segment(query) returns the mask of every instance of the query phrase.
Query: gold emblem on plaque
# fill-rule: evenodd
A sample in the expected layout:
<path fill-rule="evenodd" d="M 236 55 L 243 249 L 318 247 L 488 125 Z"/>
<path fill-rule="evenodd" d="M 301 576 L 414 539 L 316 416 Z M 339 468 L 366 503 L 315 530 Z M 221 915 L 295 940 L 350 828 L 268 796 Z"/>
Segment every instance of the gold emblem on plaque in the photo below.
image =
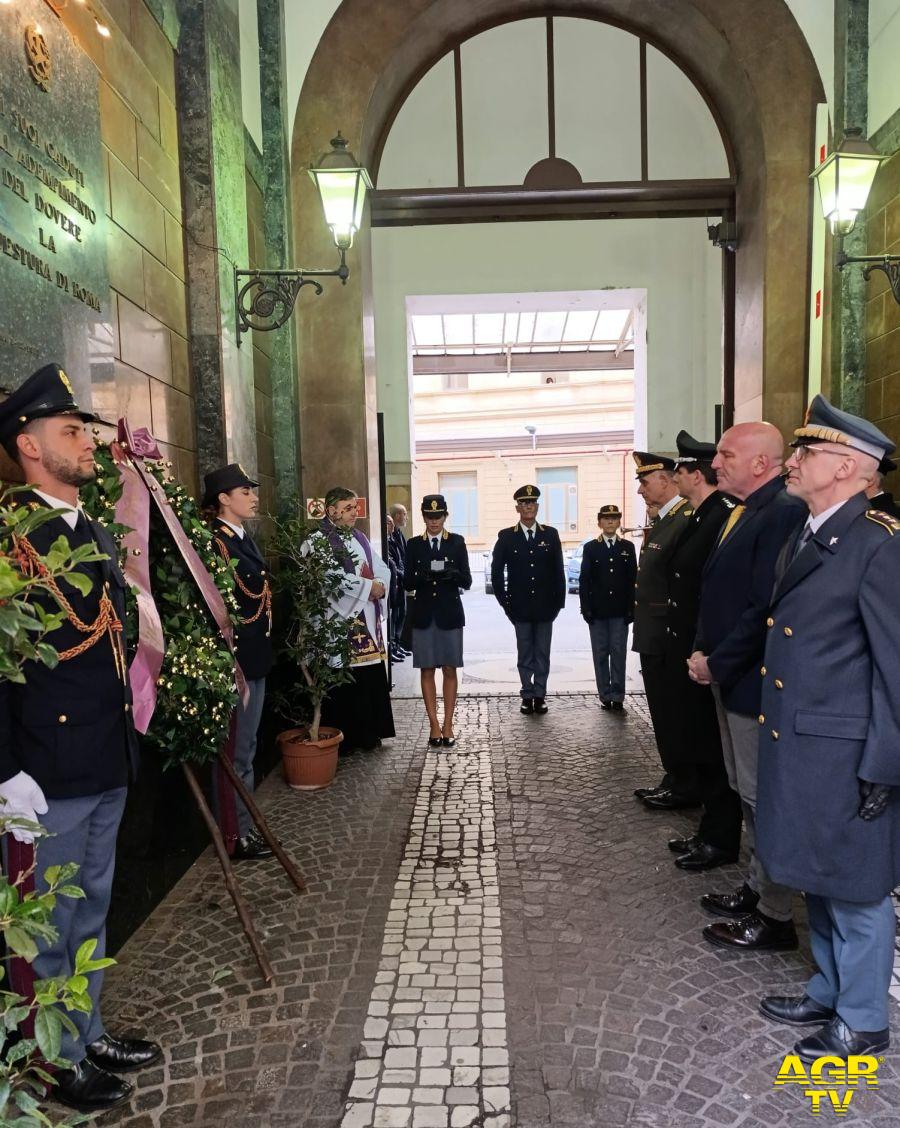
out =
<path fill-rule="evenodd" d="M 36 85 L 45 92 L 49 90 L 52 72 L 52 63 L 49 48 L 43 34 L 38 25 L 32 23 L 26 27 L 24 35 L 24 45 L 29 74 Z"/>

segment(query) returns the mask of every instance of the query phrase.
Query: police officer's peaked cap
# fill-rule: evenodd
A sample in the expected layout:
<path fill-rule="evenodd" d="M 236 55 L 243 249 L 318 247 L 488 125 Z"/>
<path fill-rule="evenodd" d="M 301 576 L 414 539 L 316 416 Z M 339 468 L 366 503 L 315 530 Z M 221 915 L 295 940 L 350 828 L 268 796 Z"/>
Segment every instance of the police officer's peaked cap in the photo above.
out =
<path fill-rule="evenodd" d="M 98 416 L 79 407 L 75 400 L 72 386 L 64 370 L 58 364 L 52 363 L 44 366 L 35 372 L 0 405 L 0 443 L 6 444 L 29 423 L 40 418 L 64 415 L 72 415 L 87 423 L 91 422 L 104 423 Z"/>
<path fill-rule="evenodd" d="M 432 516 L 436 517 L 448 514 L 447 504 L 444 496 L 440 494 L 430 494 L 424 496 L 422 500 L 421 511 L 424 516 Z"/>
<path fill-rule="evenodd" d="M 529 501 L 537 501 L 541 495 L 540 489 L 536 486 L 532 484 L 527 484 L 520 487 L 514 492 L 513 499 L 516 502 Z"/>
<path fill-rule="evenodd" d="M 895 444 L 881 431 L 867 420 L 836 408 L 823 395 L 817 394 L 810 403 L 803 426 L 794 431 L 795 438 L 791 445 L 796 446 L 819 442 L 828 442 L 849 447 L 874 457 L 880 462 L 895 451 Z"/>
<path fill-rule="evenodd" d="M 715 457 L 717 449 L 715 444 L 703 442 L 696 440 L 686 430 L 681 430 L 676 437 L 677 454 L 676 465 L 698 463 L 711 463 Z"/>
<path fill-rule="evenodd" d="M 674 460 L 667 456 L 648 452 L 634 451 L 633 456 L 636 467 L 636 476 L 640 477 L 649 473 L 660 470 L 674 471 L 676 465 Z"/>
<path fill-rule="evenodd" d="M 204 508 L 215 504 L 219 493 L 226 492 L 242 487 L 249 487 L 254 488 L 258 486 L 258 482 L 251 479 L 239 463 L 233 463 L 204 475 L 204 495 L 201 503 Z"/>
<path fill-rule="evenodd" d="M 621 518 L 622 514 L 617 504 L 608 504 L 601 506 L 598 512 L 598 520 L 602 518 L 609 517 Z"/>

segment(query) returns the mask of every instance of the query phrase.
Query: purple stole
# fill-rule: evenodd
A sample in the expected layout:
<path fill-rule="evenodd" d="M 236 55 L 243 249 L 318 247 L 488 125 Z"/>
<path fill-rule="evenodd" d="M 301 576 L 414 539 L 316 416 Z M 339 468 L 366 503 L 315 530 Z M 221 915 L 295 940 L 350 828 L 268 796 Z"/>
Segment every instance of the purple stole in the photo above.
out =
<path fill-rule="evenodd" d="M 380 601 L 375 601 L 376 638 L 371 637 L 364 615 L 358 614 L 348 621 L 348 632 L 351 656 L 350 666 L 371 660 L 375 656 L 383 658 L 385 654 L 382 634 Z M 345 573 L 356 576 L 357 563 L 355 558 L 348 549 L 345 539 L 330 520 L 324 517 L 320 527 Z M 371 546 L 366 536 L 354 528 L 350 531 L 364 551 L 366 562 L 363 566 L 361 574 L 363 578 L 374 579 L 374 573 Z"/>

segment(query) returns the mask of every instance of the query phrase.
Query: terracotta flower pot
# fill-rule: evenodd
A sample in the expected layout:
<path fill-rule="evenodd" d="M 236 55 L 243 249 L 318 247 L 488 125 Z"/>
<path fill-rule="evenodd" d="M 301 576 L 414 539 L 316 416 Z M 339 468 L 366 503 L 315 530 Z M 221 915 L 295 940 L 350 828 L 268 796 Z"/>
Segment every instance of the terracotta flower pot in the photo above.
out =
<path fill-rule="evenodd" d="M 290 787 L 300 790 L 314 790 L 326 787 L 334 780 L 338 759 L 338 748 L 344 736 L 339 729 L 320 726 L 320 738 L 313 742 L 308 740 L 309 731 L 306 727 L 287 730 L 277 736 L 277 743 L 282 755 L 285 779 Z"/>

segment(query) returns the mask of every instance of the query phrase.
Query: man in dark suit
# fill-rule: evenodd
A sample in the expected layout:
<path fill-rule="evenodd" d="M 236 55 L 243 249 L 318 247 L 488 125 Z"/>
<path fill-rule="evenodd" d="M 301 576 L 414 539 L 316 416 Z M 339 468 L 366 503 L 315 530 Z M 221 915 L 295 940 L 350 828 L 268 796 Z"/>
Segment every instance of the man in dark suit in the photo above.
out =
<path fill-rule="evenodd" d="M 673 808 L 696 805 L 698 799 L 687 790 L 688 784 L 669 771 L 671 743 L 675 734 L 675 726 L 669 714 L 664 668 L 666 641 L 666 617 L 669 597 L 667 567 L 668 560 L 691 515 L 690 506 L 679 494 L 673 475 L 676 462 L 667 456 L 637 451 L 633 453 L 639 485 L 638 492 L 648 506 L 657 508 L 657 514 L 648 532 L 639 558 L 636 585 L 632 649 L 638 653 L 653 730 L 665 774 L 659 786 L 636 788 L 634 796 L 646 802 L 648 798 L 661 798 Z"/>
<path fill-rule="evenodd" d="M 772 879 L 805 892 L 813 957 L 818 969 L 801 996 L 769 996 L 761 1001 L 761 1013 L 777 1022 L 804 1027 L 823 1025 L 794 1045 L 794 1052 L 806 1063 L 829 1054 L 844 1060 L 853 1055 L 876 1055 L 889 1045 L 888 995 L 893 964 L 896 923 L 891 892 L 900 882 L 900 630 L 896 584 L 900 569 L 900 520 L 869 509 L 864 490 L 879 461 L 894 450 L 894 443 L 869 422 L 833 407 L 817 395 L 795 437 L 795 450 L 788 462 L 787 490 L 809 505 L 807 522 L 781 553 L 768 617 L 759 730 L 758 854 Z"/>
<path fill-rule="evenodd" d="M 398 503 L 391 506 L 390 515 L 393 522 L 393 532 L 389 534 L 395 564 L 398 570 L 398 577 L 396 602 L 391 611 L 391 643 L 392 657 L 406 658 L 411 652 L 402 642 L 402 638 L 407 611 L 407 595 L 404 579 L 407 544 L 407 539 L 404 531 L 408 518 L 406 507 Z"/>
<path fill-rule="evenodd" d="M 513 496 L 520 519 L 513 527 L 500 531 L 492 554 L 491 577 L 494 595 L 515 627 L 521 690 L 521 712 L 526 715 L 547 713 L 546 692 L 549 669 L 553 622 L 565 604 L 566 586 L 564 563 L 559 534 L 555 528 L 536 522 L 540 493 L 537 486 L 529 484 L 517 489 Z"/>
<path fill-rule="evenodd" d="M 16 495 L 16 504 L 62 511 L 35 530 L 20 546 L 27 553 L 45 554 L 60 536 L 72 547 L 94 545 L 107 559 L 77 566 L 90 585 L 87 593 L 61 579 L 55 596 L 37 597 L 48 612 L 64 609 L 65 621 L 45 638 L 61 659 L 55 669 L 33 661 L 23 665 L 24 684 L 0 683 L 0 813 L 38 821 L 52 836 L 41 840 L 35 885 L 46 890 L 45 871 L 50 867 L 76 862 L 84 899 L 61 898 L 52 918 L 59 937 L 40 948 L 31 966 L 12 960 L 9 979 L 12 989 L 28 997 L 34 980 L 72 974 L 73 955 L 84 941 L 97 938 L 95 958 L 104 957 L 105 927 L 113 877 L 116 839 L 130 777 L 137 770 L 137 750 L 123 636 L 126 582 L 117 564 L 115 542 L 101 524 L 88 520 L 79 504 L 79 487 L 94 479 L 93 442 L 84 425 L 97 417 L 78 408 L 66 373 L 54 363 L 39 369 L 0 405 L 0 441 L 34 491 Z M 134 1088 L 114 1074 L 152 1064 L 162 1053 L 155 1043 L 114 1038 L 105 1032 L 99 1006 L 103 974 L 100 970 L 90 975 L 91 1013 L 69 1012 L 79 1037 L 63 1029 L 61 1055 L 73 1065 L 57 1074 L 54 1097 L 82 1112 L 100 1112 L 127 1101 Z M 5 841 L 9 878 L 26 873 L 32 864 L 31 835 L 16 830 Z"/>
<path fill-rule="evenodd" d="M 669 840 L 669 848 L 678 855 L 674 863 L 678 868 L 695 872 L 736 861 L 740 843 L 741 815 L 738 797 L 730 788 L 724 765 L 715 705 L 709 688 L 690 681 L 687 662 L 692 651 L 698 614 L 703 570 L 734 504 L 716 489 L 716 475 L 711 465 L 716 445 L 697 441 L 684 431 L 678 433 L 675 483 L 693 511 L 667 563 L 669 598 L 666 620 L 665 681 L 669 699 L 669 713 L 674 730 L 671 754 L 678 775 L 699 797 L 704 809 L 696 835 Z M 666 809 L 670 803 L 666 796 L 646 799 L 647 806 Z"/>
<path fill-rule="evenodd" d="M 386 518 L 386 531 L 387 535 L 385 556 L 390 570 L 391 580 L 388 593 L 388 602 L 390 623 L 389 628 L 389 649 L 391 661 L 395 663 L 402 663 L 407 656 L 396 641 L 397 621 L 400 617 L 401 602 L 405 605 L 405 594 L 404 583 L 405 561 L 401 556 L 399 546 L 394 538 L 395 526 L 392 518 L 389 514 Z"/>
<path fill-rule="evenodd" d="M 895 517 L 900 517 L 900 508 L 894 498 L 892 493 L 884 489 L 884 479 L 887 474 L 891 473 L 897 469 L 897 462 L 887 457 L 882 459 L 865 492 L 869 502 L 870 508 L 883 512 Z"/>
<path fill-rule="evenodd" d="M 582 616 L 589 626 L 596 681 L 602 709 L 622 712 L 624 705 L 628 628 L 633 619 L 635 582 L 637 567 L 635 547 L 632 542 L 618 536 L 622 513 L 616 504 L 602 505 L 598 513 L 599 536 L 584 547 L 579 582 L 579 595 Z"/>
<path fill-rule="evenodd" d="M 793 922 L 793 891 L 769 879 L 755 851 L 759 714 L 762 683 L 759 673 L 765 644 L 767 610 L 774 585 L 775 563 L 783 545 L 806 517 L 806 505 L 786 493 L 782 471 L 784 440 L 780 430 L 767 422 L 749 422 L 736 425 L 722 435 L 713 464 L 720 488 L 738 500 L 704 572 L 699 616 L 690 665 L 691 678 L 702 685 L 710 685 L 717 708 L 726 768 L 731 786 L 740 796 L 750 858 L 748 880 L 735 892 L 704 894 L 700 904 L 712 914 L 736 919 L 713 923 L 703 930 L 710 943 L 738 950 L 783 950 L 797 947 L 797 937 Z"/>

